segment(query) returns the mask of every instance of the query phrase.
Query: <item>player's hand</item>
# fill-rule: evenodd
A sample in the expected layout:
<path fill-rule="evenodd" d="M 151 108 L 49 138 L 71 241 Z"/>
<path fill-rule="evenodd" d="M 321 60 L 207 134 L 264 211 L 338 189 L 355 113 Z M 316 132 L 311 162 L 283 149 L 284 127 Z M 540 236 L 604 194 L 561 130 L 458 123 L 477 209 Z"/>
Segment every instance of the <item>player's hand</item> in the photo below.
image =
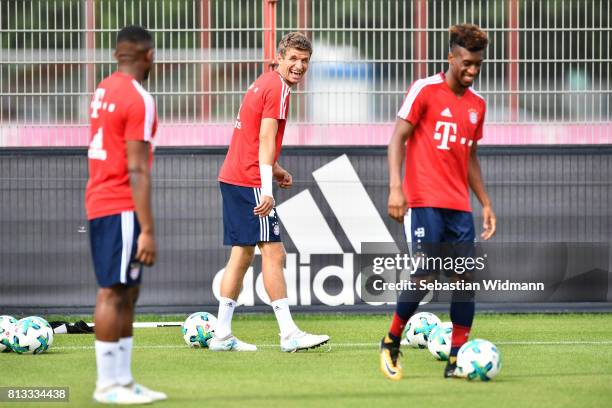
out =
<path fill-rule="evenodd" d="M 274 177 L 275 179 L 278 183 L 280 188 L 286 189 L 292 187 L 293 182 L 292 175 L 287 171 L 279 167 L 279 169 L 274 173 Z"/>
<path fill-rule="evenodd" d="M 260 204 L 255 207 L 254 210 L 254 214 L 259 216 L 260 217 L 267 217 L 270 213 L 274 206 L 275 205 L 274 198 L 266 195 L 262 195 L 261 197 Z"/>
<path fill-rule="evenodd" d="M 392 188 L 390 191 L 388 201 L 388 213 L 390 217 L 400 223 L 403 223 L 404 216 L 406 212 L 407 205 L 405 197 L 401 188 Z"/>
<path fill-rule="evenodd" d="M 151 266 L 155 263 L 156 257 L 156 245 L 154 236 L 150 233 L 141 232 L 138 237 L 136 259 L 144 265 L 147 266 Z"/>
<path fill-rule="evenodd" d="M 484 240 L 488 240 L 495 234 L 496 230 L 496 217 L 492 207 L 488 206 L 483 207 L 483 231 L 480 237 Z"/>

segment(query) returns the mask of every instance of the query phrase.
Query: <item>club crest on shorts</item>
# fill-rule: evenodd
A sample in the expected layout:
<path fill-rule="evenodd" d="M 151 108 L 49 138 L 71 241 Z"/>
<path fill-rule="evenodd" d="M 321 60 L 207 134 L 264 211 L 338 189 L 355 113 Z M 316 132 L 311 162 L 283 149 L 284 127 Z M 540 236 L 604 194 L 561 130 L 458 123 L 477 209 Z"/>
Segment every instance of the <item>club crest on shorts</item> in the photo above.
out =
<path fill-rule="evenodd" d="M 140 272 L 140 264 L 135 262 L 130 264 L 130 277 L 133 281 L 134 280 L 138 279 Z"/>
<path fill-rule="evenodd" d="M 274 223 L 273 226 L 273 233 L 278 236 L 280 233 L 280 227 L 278 223 Z"/>

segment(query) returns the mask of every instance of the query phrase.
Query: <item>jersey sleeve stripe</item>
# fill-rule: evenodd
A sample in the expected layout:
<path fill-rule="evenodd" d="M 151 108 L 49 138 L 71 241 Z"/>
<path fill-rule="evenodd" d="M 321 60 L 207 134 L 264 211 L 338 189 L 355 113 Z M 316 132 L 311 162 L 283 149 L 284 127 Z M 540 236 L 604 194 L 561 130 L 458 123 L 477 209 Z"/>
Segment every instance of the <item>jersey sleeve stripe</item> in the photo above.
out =
<path fill-rule="evenodd" d="M 471 92 L 484 101 L 485 101 L 484 97 L 475 90 L 475 89 L 471 87 L 469 88 Z"/>
<path fill-rule="evenodd" d="M 442 82 L 442 78 L 441 75 L 436 75 L 424 79 L 418 80 L 413 84 L 408 93 L 397 115 L 397 116 L 403 119 L 409 118 L 408 117 L 411 109 L 414 102 L 421 91 L 423 89 L 428 85 L 435 84 Z"/>
<path fill-rule="evenodd" d="M 289 95 L 290 89 L 283 79 L 279 77 L 282 86 L 281 90 L 280 111 L 277 116 L 281 119 L 287 119 L 287 96 Z"/>
<path fill-rule="evenodd" d="M 287 105 L 290 93 L 290 87 L 287 85 L 285 85 L 286 89 L 284 94 L 283 97 L 284 104 L 283 109 L 283 119 L 287 119 L 287 115 L 288 105 Z"/>
<path fill-rule="evenodd" d="M 150 141 L 153 135 L 152 135 L 155 116 L 155 108 L 153 99 L 151 95 L 135 80 L 131 81 L 143 99 L 145 106 L 145 117 L 144 130 L 143 141 Z"/>
<path fill-rule="evenodd" d="M 281 82 L 281 87 L 280 100 L 279 107 L 280 105 L 279 115 L 278 117 L 282 119 L 283 117 L 283 113 L 284 101 L 283 97 L 285 92 L 285 84 L 281 77 L 279 75 L 279 79 Z"/>

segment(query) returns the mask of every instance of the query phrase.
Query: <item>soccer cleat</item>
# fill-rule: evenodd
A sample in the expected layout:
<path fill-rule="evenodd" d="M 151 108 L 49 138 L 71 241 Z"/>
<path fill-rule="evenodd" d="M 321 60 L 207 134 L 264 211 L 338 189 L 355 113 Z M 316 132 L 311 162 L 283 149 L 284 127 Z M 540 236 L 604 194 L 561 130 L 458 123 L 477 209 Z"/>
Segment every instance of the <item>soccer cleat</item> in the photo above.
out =
<path fill-rule="evenodd" d="M 309 349 L 316 348 L 327 343 L 331 338 L 327 335 L 316 335 L 307 333 L 300 330 L 298 330 L 285 338 L 281 338 L 280 347 L 282 352 L 294 352 Z"/>
<path fill-rule="evenodd" d="M 397 381 L 401 379 L 403 375 L 403 371 L 399 360 L 402 354 L 400 350 L 399 344 L 394 343 L 387 335 L 381 340 L 380 347 L 380 369 L 385 376 L 391 380 Z"/>
<path fill-rule="evenodd" d="M 220 339 L 214 336 L 208 341 L 208 346 L 211 351 L 246 351 L 248 352 L 257 351 L 257 347 L 255 345 L 244 342 L 239 340 L 234 336 L 230 334 L 230 335 L 223 339 Z"/>
<path fill-rule="evenodd" d="M 446 366 L 444 370 L 444 378 L 456 378 L 460 377 L 457 374 L 456 368 L 457 370 L 456 358 L 454 363 L 451 363 L 449 359 Z"/>
<path fill-rule="evenodd" d="M 161 401 L 167 399 L 167 395 L 162 392 L 152 390 L 142 385 L 134 382 L 131 388 L 137 395 L 143 395 L 149 397 L 153 401 Z"/>
<path fill-rule="evenodd" d="M 104 404 L 130 405 L 149 404 L 153 402 L 153 399 L 146 395 L 142 394 L 138 394 L 132 390 L 134 389 L 116 385 L 100 390 L 96 390 L 93 395 L 93 399 L 98 402 Z"/>

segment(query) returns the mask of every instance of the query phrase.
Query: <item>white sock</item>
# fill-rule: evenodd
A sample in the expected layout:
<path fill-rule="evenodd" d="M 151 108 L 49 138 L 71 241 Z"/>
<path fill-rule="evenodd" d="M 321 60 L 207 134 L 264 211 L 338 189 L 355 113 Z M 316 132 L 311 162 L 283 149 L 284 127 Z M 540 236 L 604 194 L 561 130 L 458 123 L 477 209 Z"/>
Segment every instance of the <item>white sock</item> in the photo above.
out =
<path fill-rule="evenodd" d="M 285 338 L 289 335 L 298 330 L 298 328 L 294 322 L 292 318 L 291 313 L 289 307 L 289 302 L 288 298 L 284 298 L 271 302 L 271 305 L 273 309 L 279 326 L 280 332 L 280 337 Z"/>
<path fill-rule="evenodd" d="M 124 386 L 129 384 L 133 382 L 133 379 L 131 371 L 131 360 L 133 341 L 133 337 L 126 337 L 120 339 L 118 344 L 118 348 L 119 352 L 118 354 L 116 370 L 117 376 L 117 381 L 120 385 Z"/>
<path fill-rule="evenodd" d="M 116 369 L 119 351 L 118 348 L 120 343 L 116 342 L 108 342 L 95 340 L 96 363 L 97 369 L 97 378 L 96 385 L 97 389 L 103 389 L 113 385 L 117 384 Z"/>
<path fill-rule="evenodd" d="M 215 336 L 218 338 L 224 338 L 228 336 L 232 333 L 231 327 L 231 323 L 233 315 L 234 310 L 236 306 L 236 302 L 232 299 L 224 297 L 219 298 L 219 307 L 218 311 L 217 324 L 215 328 Z"/>

